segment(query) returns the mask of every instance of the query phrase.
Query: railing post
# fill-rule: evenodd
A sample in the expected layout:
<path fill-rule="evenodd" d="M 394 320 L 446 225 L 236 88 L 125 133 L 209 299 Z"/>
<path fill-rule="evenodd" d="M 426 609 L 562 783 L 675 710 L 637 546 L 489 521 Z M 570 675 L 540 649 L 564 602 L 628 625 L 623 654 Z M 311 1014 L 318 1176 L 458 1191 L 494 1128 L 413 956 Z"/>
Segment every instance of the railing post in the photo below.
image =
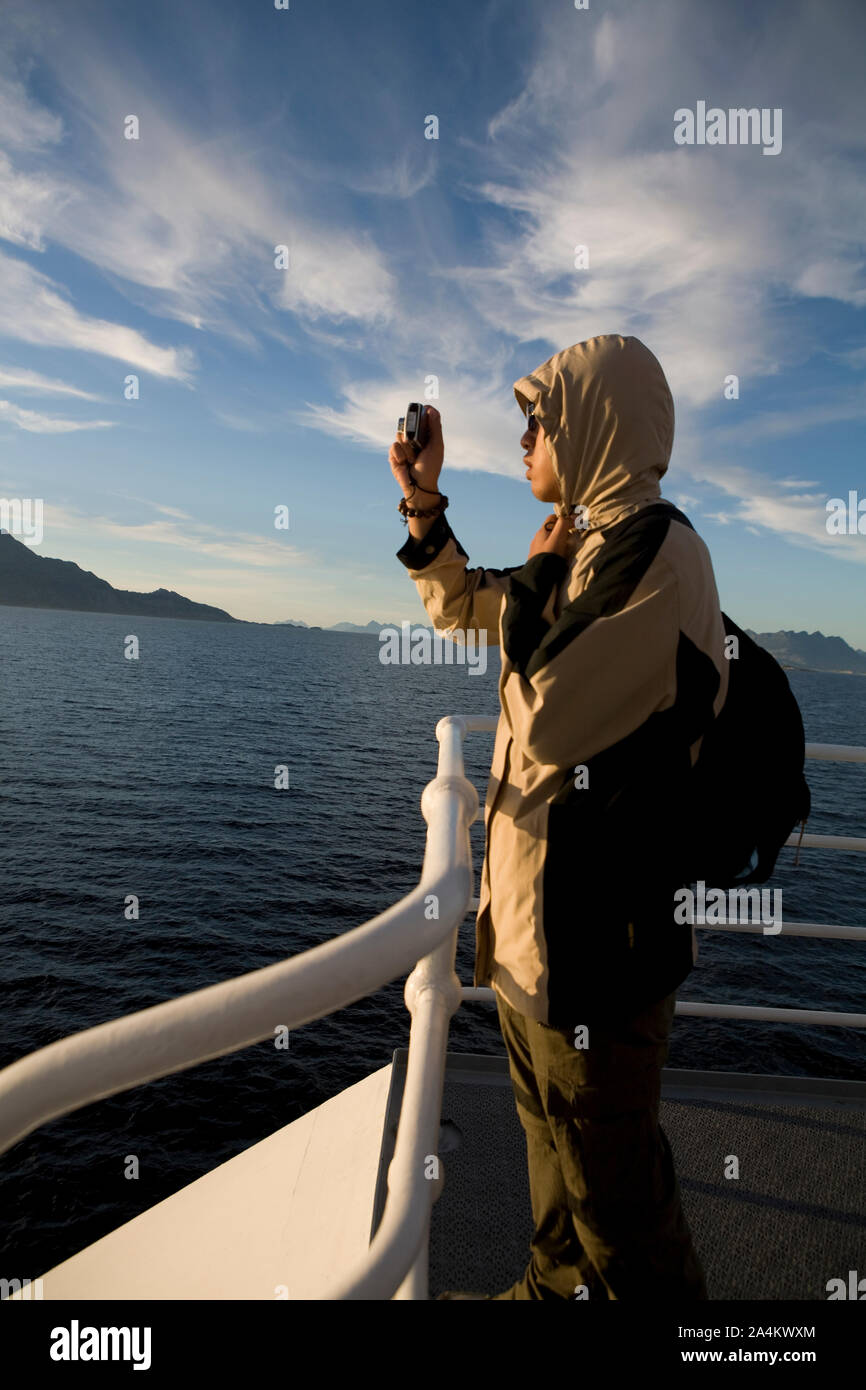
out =
<path fill-rule="evenodd" d="M 410 1034 L 410 1053 L 421 994 L 427 990 L 444 997 L 450 1019 L 461 1005 L 461 984 L 456 972 L 456 953 L 459 924 L 452 934 L 434 951 L 419 961 L 407 980 L 404 992 L 405 1003 L 412 1019 Z M 467 804 L 467 813 L 465 821 L 466 849 L 471 867 L 471 849 L 469 845 L 469 827 L 479 812 L 477 792 L 465 777 L 463 742 L 466 731 L 465 721 L 457 715 L 440 719 L 436 729 L 439 746 L 437 777 L 425 790 L 421 805 L 426 819 L 430 820 L 432 795 L 437 786 L 459 787 Z M 441 1190 L 441 1182 L 431 1187 L 420 1248 L 411 1268 L 393 1296 L 394 1300 L 426 1301 L 429 1296 L 429 1239 L 433 1203 Z M 437 1142 L 441 1126 L 441 1115 L 448 1036 L 447 1021 L 434 1065 L 438 1092 L 435 1108 Z M 429 1033 L 425 1030 L 418 1040 L 420 1047 L 429 1042 Z"/>

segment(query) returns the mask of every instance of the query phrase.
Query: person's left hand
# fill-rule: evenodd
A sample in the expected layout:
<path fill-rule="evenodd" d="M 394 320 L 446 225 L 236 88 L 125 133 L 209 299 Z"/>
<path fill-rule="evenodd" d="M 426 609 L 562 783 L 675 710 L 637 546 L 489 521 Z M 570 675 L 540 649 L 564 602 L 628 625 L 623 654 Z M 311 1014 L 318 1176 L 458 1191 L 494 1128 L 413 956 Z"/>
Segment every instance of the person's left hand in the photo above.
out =
<path fill-rule="evenodd" d="M 529 552 L 528 559 L 539 553 L 555 553 L 567 559 L 569 547 L 569 530 L 571 523 L 571 517 L 558 517 L 554 514 L 549 517 L 533 538 Z"/>

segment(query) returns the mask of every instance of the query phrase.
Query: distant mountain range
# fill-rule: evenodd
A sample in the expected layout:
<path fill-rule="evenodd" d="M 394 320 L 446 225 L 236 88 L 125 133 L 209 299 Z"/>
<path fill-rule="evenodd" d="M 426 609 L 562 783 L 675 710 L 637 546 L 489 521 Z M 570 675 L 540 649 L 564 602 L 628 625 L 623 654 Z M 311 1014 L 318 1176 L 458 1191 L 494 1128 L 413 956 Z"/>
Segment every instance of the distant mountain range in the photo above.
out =
<path fill-rule="evenodd" d="M 327 630 L 360 633 L 365 633 L 378 634 L 384 627 L 395 627 L 399 632 L 400 628 L 400 623 L 383 624 L 372 620 L 363 626 L 347 622 L 341 622 L 332 626 Z M 413 627 L 418 625 L 413 623 Z"/>
<path fill-rule="evenodd" d="M 224 610 L 192 601 L 163 587 L 150 593 L 119 590 L 73 562 L 41 556 L 6 532 L 0 532 L 0 605 L 109 613 L 133 616 L 149 616 L 231 622 L 238 621 Z"/>
<path fill-rule="evenodd" d="M 826 636 L 820 632 L 814 633 L 787 631 L 772 633 L 757 633 L 749 629 L 743 629 L 760 645 L 772 653 L 782 666 L 792 669 L 801 669 L 850 674 L 866 674 L 866 652 L 853 648 L 839 636 Z M 341 622 L 325 630 L 377 635 L 385 626 L 400 629 L 400 622 L 385 624 L 372 620 L 365 625 Z M 293 625 L 303 627 L 308 625 L 296 620 L 287 620 Z"/>
<path fill-rule="evenodd" d="M 360 625 L 345 621 L 332 625 L 326 629 L 312 628 L 301 620 L 287 619 L 289 620 L 281 620 L 274 625 L 292 626 L 312 630 L 338 631 L 352 633 L 377 635 L 383 628 L 395 628 L 399 631 L 401 626 L 400 622 L 394 623 L 382 623 L 372 620 L 365 625 Z M 412 623 L 413 629 L 423 625 Z M 427 625 L 429 630 L 433 630 L 431 625 Z"/>
<path fill-rule="evenodd" d="M 769 651 L 786 668 L 849 674 L 866 674 L 866 652 L 854 648 L 838 636 L 826 636 L 820 632 L 814 633 L 787 631 L 772 633 L 757 633 L 750 629 L 743 629 L 760 645 Z M 372 620 L 364 626 L 344 621 L 325 630 L 376 635 L 385 627 L 401 628 L 400 622 L 385 624 Z M 290 625 L 304 627 L 308 625 L 297 620 L 287 620 Z M 421 625 L 412 623 L 414 628 Z"/>
<path fill-rule="evenodd" d="M 866 652 L 854 648 L 838 636 L 826 636 L 819 631 L 812 633 L 785 630 L 773 633 L 757 633 L 749 629 L 744 629 L 757 643 L 769 651 L 782 665 L 791 669 L 802 669 L 851 674 L 866 674 Z"/>
<path fill-rule="evenodd" d="M 229 622 L 240 622 L 223 609 L 193 601 L 163 587 L 147 594 L 116 588 L 70 561 L 41 556 L 6 532 L 0 531 L 0 605 Z M 773 633 L 760 633 L 744 629 L 786 668 L 866 675 L 866 652 L 851 646 L 838 636 L 785 630 Z M 372 620 L 363 625 L 342 621 L 324 630 L 375 636 L 386 626 L 400 629 L 401 623 L 382 623 Z M 302 620 L 289 619 L 275 624 L 319 631 Z"/>

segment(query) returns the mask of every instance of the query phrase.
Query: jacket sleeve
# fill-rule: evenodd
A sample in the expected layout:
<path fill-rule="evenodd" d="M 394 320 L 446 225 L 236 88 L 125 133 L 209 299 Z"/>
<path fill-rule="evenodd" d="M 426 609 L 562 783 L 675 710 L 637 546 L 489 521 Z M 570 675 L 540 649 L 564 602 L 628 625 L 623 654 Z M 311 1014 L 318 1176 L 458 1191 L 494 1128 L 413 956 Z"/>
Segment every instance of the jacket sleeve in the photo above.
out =
<path fill-rule="evenodd" d="M 414 581 L 428 615 L 437 631 L 455 630 L 455 636 L 472 629 L 485 632 L 487 644 L 498 645 L 500 612 L 508 589 L 509 576 L 522 567 L 500 570 L 467 567 L 468 556 L 443 516 L 439 515 L 423 539 L 410 538 L 397 554 Z"/>
<path fill-rule="evenodd" d="M 515 743 L 532 762 L 565 768 L 579 764 L 637 730 L 657 709 L 670 707 L 676 696 L 680 621 L 677 577 L 667 562 L 657 557 L 637 586 L 619 607 L 601 603 L 588 591 L 567 605 L 553 624 L 545 622 L 541 610 L 557 577 L 550 567 L 541 568 L 538 555 L 511 578 L 512 591 L 503 618 L 502 703 Z"/>

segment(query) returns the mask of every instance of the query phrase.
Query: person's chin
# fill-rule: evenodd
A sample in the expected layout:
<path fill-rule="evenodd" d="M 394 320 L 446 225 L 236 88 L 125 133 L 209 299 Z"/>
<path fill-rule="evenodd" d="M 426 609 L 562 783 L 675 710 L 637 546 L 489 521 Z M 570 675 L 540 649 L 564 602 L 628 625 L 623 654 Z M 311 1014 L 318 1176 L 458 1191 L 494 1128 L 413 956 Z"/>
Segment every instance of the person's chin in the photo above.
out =
<path fill-rule="evenodd" d="M 546 495 L 546 491 L 543 486 L 539 484 L 534 480 L 530 480 L 531 489 L 535 498 L 540 501 L 546 503 L 551 501 L 550 497 Z"/>

